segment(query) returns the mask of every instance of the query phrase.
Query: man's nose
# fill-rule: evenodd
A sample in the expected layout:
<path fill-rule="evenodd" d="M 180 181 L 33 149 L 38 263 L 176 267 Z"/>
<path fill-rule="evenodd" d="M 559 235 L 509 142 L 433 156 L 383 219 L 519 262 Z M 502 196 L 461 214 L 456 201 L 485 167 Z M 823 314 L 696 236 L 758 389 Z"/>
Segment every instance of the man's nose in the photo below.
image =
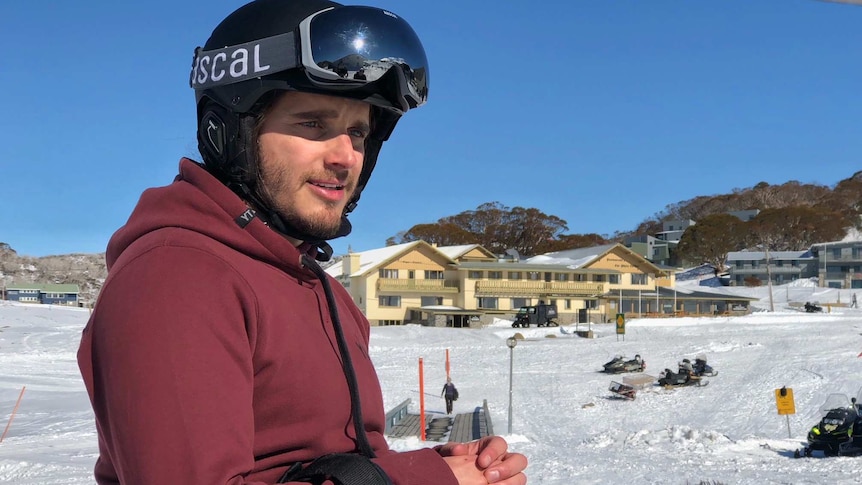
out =
<path fill-rule="evenodd" d="M 347 168 L 353 167 L 362 161 L 361 153 L 354 144 L 354 139 L 347 134 L 341 134 L 333 137 L 326 141 L 327 145 L 327 151 L 325 160 L 327 164 L 338 165 Z"/>

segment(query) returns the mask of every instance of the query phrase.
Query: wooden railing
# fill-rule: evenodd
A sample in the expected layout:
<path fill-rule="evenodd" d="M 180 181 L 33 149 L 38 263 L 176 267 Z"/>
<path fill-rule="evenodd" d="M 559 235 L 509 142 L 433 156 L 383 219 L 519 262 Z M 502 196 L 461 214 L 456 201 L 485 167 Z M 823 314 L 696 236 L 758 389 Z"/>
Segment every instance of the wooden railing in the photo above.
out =
<path fill-rule="evenodd" d="M 408 414 L 408 407 L 411 402 L 410 397 L 385 414 L 385 420 L 386 418 L 385 427 L 385 434 L 389 434 L 394 426 Z"/>
<path fill-rule="evenodd" d="M 476 296 L 532 296 L 549 295 L 572 296 L 591 296 L 605 293 L 605 283 L 573 282 L 516 281 L 504 281 L 490 280 L 490 281 L 476 281 Z"/>
<path fill-rule="evenodd" d="M 458 293 L 460 289 L 459 282 L 455 280 L 423 279 L 404 279 L 380 278 L 377 282 L 377 291 L 402 292 L 409 292 L 413 291 L 422 292 L 451 293 Z"/>

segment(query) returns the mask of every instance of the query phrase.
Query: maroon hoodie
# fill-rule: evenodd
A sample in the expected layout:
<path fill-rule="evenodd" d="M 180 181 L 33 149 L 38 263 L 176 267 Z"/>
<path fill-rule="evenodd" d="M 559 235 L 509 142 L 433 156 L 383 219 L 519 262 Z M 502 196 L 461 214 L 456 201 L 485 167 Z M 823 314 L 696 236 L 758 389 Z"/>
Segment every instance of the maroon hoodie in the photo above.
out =
<path fill-rule="evenodd" d="M 301 253 L 289 241 L 256 218 L 243 228 L 236 220 L 248 209 L 243 201 L 197 164 L 184 158 L 177 178 L 170 186 L 146 190 L 125 226 L 116 231 L 107 248 L 108 276 L 82 338 L 77 360 L 95 413 L 100 453 L 94 470 L 98 484 L 273 484 L 294 462 L 307 462 L 330 453 L 357 450 L 351 411 L 351 401 L 327 301 L 320 280 L 300 263 Z M 383 435 L 385 420 L 380 386 L 368 352 L 370 326 L 344 289 L 330 278 L 340 320 L 356 373 L 367 438 L 378 457 L 374 459 L 396 485 L 445 485 L 458 483 L 440 455 L 433 448 L 399 453 L 389 450 Z"/>

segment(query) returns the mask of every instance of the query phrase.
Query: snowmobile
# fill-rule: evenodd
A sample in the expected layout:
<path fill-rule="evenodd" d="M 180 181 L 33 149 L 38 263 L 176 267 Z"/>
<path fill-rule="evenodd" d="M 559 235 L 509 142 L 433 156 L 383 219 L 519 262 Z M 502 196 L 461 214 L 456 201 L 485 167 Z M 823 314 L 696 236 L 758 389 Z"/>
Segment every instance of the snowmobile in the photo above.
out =
<path fill-rule="evenodd" d="M 824 403 L 819 409 L 822 417 L 819 422 L 812 427 L 807 436 L 808 445 L 801 450 L 796 450 L 794 455 L 798 457 L 803 456 L 810 457 L 814 451 L 823 451 L 824 456 L 853 455 L 862 453 L 862 418 L 860 414 L 862 406 L 858 405 L 856 398 L 849 399 L 846 394 L 834 393 L 829 395 Z"/>
<path fill-rule="evenodd" d="M 704 386 L 708 385 L 708 381 L 704 380 L 700 377 L 692 374 L 685 369 L 681 369 L 675 373 L 669 369 L 666 368 L 658 377 L 657 384 L 666 388 L 671 388 L 689 386 Z"/>
<path fill-rule="evenodd" d="M 715 376 L 719 373 L 714 370 L 711 366 L 707 364 L 707 359 L 705 355 L 698 355 L 695 359 L 693 366 L 693 371 L 694 375 L 699 377 L 708 376 Z"/>
<path fill-rule="evenodd" d="M 612 360 L 604 364 L 603 368 L 603 372 L 613 374 L 631 372 L 640 372 L 644 371 L 646 367 L 646 362 L 637 354 L 634 359 L 627 360 L 624 356 L 620 355 L 615 356 Z"/>
<path fill-rule="evenodd" d="M 822 312 L 822 307 L 819 305 L 815 303 L 806 302 L 804 306 L 804 310 L 809 313 Z"/>

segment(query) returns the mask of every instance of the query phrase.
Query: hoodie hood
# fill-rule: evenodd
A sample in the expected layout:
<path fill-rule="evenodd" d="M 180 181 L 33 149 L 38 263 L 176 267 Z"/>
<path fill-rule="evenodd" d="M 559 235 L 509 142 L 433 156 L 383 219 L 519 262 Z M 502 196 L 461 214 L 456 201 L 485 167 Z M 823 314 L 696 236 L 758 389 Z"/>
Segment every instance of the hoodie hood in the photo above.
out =
<path fill-rule="evenodd" d="M 314 256 L 315 249 L 309 245 L 296 247 L 286 238 L 268 227 L 246 204 L 242 199 L 197 163 L 184 157 L 179 163 L 179 173 L 170 185 L 145 190 L 125 225 L 116 231 L 109 242 L 106 253 L 107 266 L 109 270 L 125 252 L 143 237 L 161 229 L 178 228 L 202 234 L 215 241 L 251 257 L 294 273 L 301 271 L 306 274 L 311 274 L 301 270 L 300 259 L 302 251 Z"/>

